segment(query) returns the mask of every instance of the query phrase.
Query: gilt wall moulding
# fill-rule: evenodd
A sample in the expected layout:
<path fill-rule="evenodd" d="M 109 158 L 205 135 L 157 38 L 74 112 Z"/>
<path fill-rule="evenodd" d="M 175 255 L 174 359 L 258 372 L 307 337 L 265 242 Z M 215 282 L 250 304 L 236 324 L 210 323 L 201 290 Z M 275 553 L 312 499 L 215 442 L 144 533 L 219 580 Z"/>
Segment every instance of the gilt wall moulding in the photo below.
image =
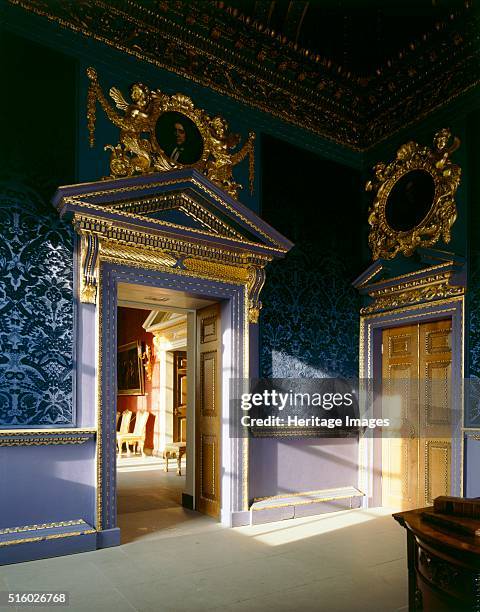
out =
<path fill-rule="evenodd" d="M 87 71 L 90 82 L 87 106 L 87 116 L 91 148 L 95 143 L 96 102 L 98 101 L 111 122 L 120 129 L 119 142 L 114 145 L 108 144 L 103 148 L 110 151 L 110 166 L 111 178 L 115 178 L 166 171 L 186 167 L 194 168 L 203 174 L 233 197 L 237 197 L 241 185 L 233 180 L 233 167 L 249 156 L 249 187 L 252 194 L 254 183 L 254 146 L 255 134 L 251 131 L 244 145 L 239 148 L 240 136 L 229 132 L 227 122 L 220 116 L 211 117 L 203 110 L 195 107 L 193 101 L 184 94 L 167 95 L 158 89 L 152 90 L 144 83 L 134 83 L 130 89 L 130 101 L 126 100 L 118 88 L 110 87 L 109 94 L 119 112 L 113 108 L 101 89 L 95 69 L 90 67 Z"/>
<path fill-rule="evenodd" d="M 450 160 L 450 155 L 461 145 L 458 137 L 452 138 L 451 131 L 445 128 L 436 133 L 433 142 L 433 149 L 411 141 L 402 145 L 397 151 L 395 159 L 387 164 L 380 162 L 374 166 L 374 178 L 366 183 L 366 190 L 374 192 L 374 200 L 369 212 L 368 222 L 371 227 L 369 238 L 369 245 L 374 259 L 391 259 L 400 253 L 408 257 L 419 247 L 431 247 L 441 240 L 448 245 L 451 238 L 451 229 L 457 217 L 455 195 L 460 182 L 461 168 Z"/>

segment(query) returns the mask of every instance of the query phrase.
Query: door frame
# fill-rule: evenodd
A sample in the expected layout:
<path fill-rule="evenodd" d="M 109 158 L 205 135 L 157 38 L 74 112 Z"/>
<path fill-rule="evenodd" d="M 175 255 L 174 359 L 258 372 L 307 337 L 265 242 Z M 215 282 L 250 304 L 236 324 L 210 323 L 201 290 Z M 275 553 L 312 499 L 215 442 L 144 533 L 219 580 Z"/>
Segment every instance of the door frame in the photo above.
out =
<path fill-rule="evenodd" d="M 248 379 L 249 345 L 248 298 L 245 285 L 240 283 L 217 281 L 193 276 L 178 269 L 166 272 L 104 262 L 99 263 L 99 295 L 96 322 L 98 345 L 97 358 L 97 413 L 98 421 L 97 464 L 97 528 L 103 531 L 118 530 L 117 523 L 115 427 L 116 401 L 117 307 L 117 287 L 119 282 L 185 291 L 192 295 L 221 301 L 222 341 L 222 410 L 221 447 L 221 507 L 220 522 L 227 527 L 245 523 L 245 516 L 248 512 L 248 438 L 231 438 L 229 420 L 230 392 L 229 378 Z"/>
<path fill-rule="evenodd" d="M 448 299 L 406 307 L 384 312 L 360 317 L 359 376 L 361 380 L 382 380 L 382 357 L 381 353 L 382 333 L 384 329 L 451 318 L 452 322 L 452 398 L 459 398 L 454 407 L 459 411 L 459 416 L 452 432 L 451 494 L 455 496 L 463 496 L 463 444 L 464 406 L 464 387 L 463 389 L 465 350 L 464 325 L 465 321 L 465 302 L 464 295 Z M 381 506 L 381 438 L 371 437 L 360 437 L 358 456 L 358 488 L 365 493 L 363 500 L 363 508 Z"/>

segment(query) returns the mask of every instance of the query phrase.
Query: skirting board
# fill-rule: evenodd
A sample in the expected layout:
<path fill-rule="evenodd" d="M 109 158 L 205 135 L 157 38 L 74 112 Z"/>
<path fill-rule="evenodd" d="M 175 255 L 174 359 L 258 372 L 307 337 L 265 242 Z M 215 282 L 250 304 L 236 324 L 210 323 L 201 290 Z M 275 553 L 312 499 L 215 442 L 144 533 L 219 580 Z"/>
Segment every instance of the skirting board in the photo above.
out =
<path fill-rule="evenodd" d="M 251 525 L 261 524 L 333 512 L 341 510 L 346 510 L 360 507 L 363 493 L 353 486 L 313 491 L 303 493 L 285 494 L 255 500 L 250 509 Z"/>
<path fill-rule="evenodd" d="M 97 533 L 92 533 L 83 535 L 33 542 L 24 542 L 0 547 L 0 565 L 10 564 L 60 556 L 96 550 Z"/>
<path fill-rule="evenodd" d="M 182 506 L 187 509 L 194 510 L 194 499 L 192 495 L 186 493 L 182 493 Z"/>
<path fill-rule="evenodd" d="M 108 530 L 99 531 L 97 534 L 97 548 L 100 549 L 110 547 L 117 546 L 121 544 L 120 528 L 116 527 Z"/>

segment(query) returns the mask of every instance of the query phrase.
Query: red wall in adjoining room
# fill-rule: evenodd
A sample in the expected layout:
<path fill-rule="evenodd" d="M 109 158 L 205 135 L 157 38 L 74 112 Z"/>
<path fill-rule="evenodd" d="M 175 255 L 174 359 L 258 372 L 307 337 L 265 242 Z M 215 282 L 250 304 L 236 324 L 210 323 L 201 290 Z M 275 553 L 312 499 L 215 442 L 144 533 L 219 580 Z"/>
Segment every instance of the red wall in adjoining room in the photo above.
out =
<path fill-rule="evenodd" d="M 137 411 L 146 409 L 150 414 L 147 422 L 145 443 L 144 447 L 148 455 L 148 450 L 152 451 L 154 448 L 154 430 L 155 420 L 158 416 L 159 412 L 159 398 L 158 385 L 154 385 L 145 377 L 145 394 L 142 396 L 126 395 L 117 395 L 117 411 L 122 412 L 127 409 L 131 410 L 134 415 Z M 121 307 L 118 307 L 118 346 L 139 340 L 144 343 L 150 346 L 151 354 L 154 355 L 153 334 L 145 331 L 142 325 L 149 314 L 148 310 Z M 133 431 L 135 421 L 132 416 L 130 431 Z"/>

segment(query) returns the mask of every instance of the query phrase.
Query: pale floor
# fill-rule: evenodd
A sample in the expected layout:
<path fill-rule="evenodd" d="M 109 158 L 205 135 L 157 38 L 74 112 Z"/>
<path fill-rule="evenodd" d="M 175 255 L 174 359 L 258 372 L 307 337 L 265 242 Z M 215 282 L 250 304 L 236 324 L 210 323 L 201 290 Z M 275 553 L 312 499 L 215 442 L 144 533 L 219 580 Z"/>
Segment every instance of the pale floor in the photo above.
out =
<path fill-rule="evenodd" d="M 192 611 L 215 610 L 228 612 L 265 611 L 385 612 L 407 610 L 407 589 L 405 532 L 385 509 L 354 510 L 258 526 L 227 529 L 207 517 L 183 509 L 178 505 L 184 480 L 172 471 L 166 474 L 158 470 L 119 474 L 119 519 L 124 543 L 119 547 L 65 557 L 0 567 L 0 590 L 69 590 L 71 611 Z"/>

